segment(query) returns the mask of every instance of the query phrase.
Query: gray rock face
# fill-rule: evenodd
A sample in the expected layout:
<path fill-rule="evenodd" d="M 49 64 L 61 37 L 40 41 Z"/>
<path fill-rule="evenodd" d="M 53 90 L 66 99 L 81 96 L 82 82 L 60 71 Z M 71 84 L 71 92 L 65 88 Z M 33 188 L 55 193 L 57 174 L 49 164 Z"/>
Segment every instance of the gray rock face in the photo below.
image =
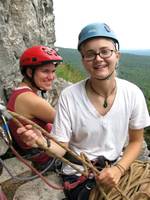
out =
<path fill-rule="evenodd" d="M 55 173 L 53 172 L 48 172 L 48 174 L 44 177 L 46 178 L 48 182 L 54 186 L 60 187 L 60 190 L 56 190 L 48 186 L 41 178 L 37 178 L 31 181 L 32 180 L 30 180 L 25 183 L 20 181 L 14 180 L 10 179 L 10 176 L 4 167 L 2 175 L 0 177 L 0 184 L 6 195 L 10 200 L 61 200 L 64 198 L 64 194 L 62 188 L 61 190 L 62 184 L 61 178 Z M 31 173 L 29 170 L 29 168 L 16 158 L 10 158 L 12 159 L 7 159 L 3 162 L 9 171 L 13 176 L 17 176 L 21 174 L 21 177 L 18 178 L 20 178 L 31 177 Z M 12 193 L 14 197 L 10 198 L 10 197 L 10 193 Z M 18 183 L 16 182 L 21 183 L 16 187 L 14 186 Z M 26 172 L 28 172 L 28 175 L 22 175 Z M 8 189 L 3 189 L 6 188 L 5 185 L 7 185 Z"/>
<path fill-rule="evenodd" d="M 18 59 L 24 50 L 28 47 L 41 44 L 46 45 L 53 47 L 55 40 L 54 18 L 53 9 L 53 0 L 12 0 L 14 1 L 6 0 L 1 0 L 0 3 L 0 95 L 5 101 L 5 88 L 18 77 Z"/>
<path fill-rule="evenodd" d="M 38 179 L 34 180 L 31 182 L 26 183 L 19 187 L 14 196 L 13 200 L 30 200 L 28 199 L 37 200 L 61 200 L 65 197 L 64 196 L 63 190 L 55 190 L 49 187 L 44 183 L 43 182 L 39 177 Z M 47 180 L 56 185 L 56 184 L 61 186 L 60 179 L 55 173 L 51 173 L 50 175 L 46 177 L 47 179 Z"/>
<path fill-rule="evenodd" d="M 0 139 L 0 155 L 1 155 L 5 154 L 8 149 L 8 146 L 7 145 L 1 137 Z"/>

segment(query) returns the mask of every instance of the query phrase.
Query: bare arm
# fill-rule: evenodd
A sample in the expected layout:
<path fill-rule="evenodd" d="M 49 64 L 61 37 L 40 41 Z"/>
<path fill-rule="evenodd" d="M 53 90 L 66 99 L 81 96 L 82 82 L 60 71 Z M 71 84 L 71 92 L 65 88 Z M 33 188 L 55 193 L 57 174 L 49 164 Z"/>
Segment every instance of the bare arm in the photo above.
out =
<path fill-rule="evenodd" d="M 44 138 L 39 130 L 35 129 L 33 129 L 31 125 L 27 125 L 25 126 L 17 129 L 18 136 L 19 135 L 22 139 L 22 141 L 28 145 L 28 146 L 37 148 L 39 147 L 38 143 L 45 145 L 43 146 L 47 145 L 46 139 Z M 53 153 L 58 155 L 61 156 L 65 156 L 63 155 L 67 152 L 65 150 L 53 141 L 51 140 L 50 142 L 51 144 L 49 148 Z M 68 147 L 68 143 L 62 143 L 67 147 Z M 49 151 L 46 152 L 50 155 L 51 155 L 51 154 L 47 152 Z"/>
<path fill-rule="evenodd" d="M 131 130 L 130 128 L 129 133 L 129 142 L 127 146 L 124 151 L 122 159 L 117 163 L 121 164 L 125 169 L 128 169 L 131 164 L 138 156 L 141 150 L 143 141 L 144 130 L 143 129 L 135 130 Z"/>
<path fill-rule="evenodd" d="M 35 94 L 31 92 L 27 92 L 18 96 L 16 100 L 15 107 L 15 111 L 20 114 L 30 119 L 35 118 L 37 118 L 43 120 L 43 121 L 53 123 L 55 116 L 56 112 L 54 108 L 45 100 Z"/>
<path fill-rule="evenodd" d="M 138 129 L 140 130 L 129 130 L 129 142 L 124 152 L 122 157 L 119 161 L 118 163 L 121 167 L 122 168 L 115 166 L 115 165 L 111 167 L 105 168 L 101 171 L 100 176 L 98 176 L 98 178 L 100 181 L 102 183 L 108 186 L 112 187 L 118 183 L 122 175 L 124 174 L 125 170 L 127 170 L 131 164 L 138 156 L 140 152 L 142 146 L 143 138 L 143 134 L 144 130 L 142 129 Z"/>

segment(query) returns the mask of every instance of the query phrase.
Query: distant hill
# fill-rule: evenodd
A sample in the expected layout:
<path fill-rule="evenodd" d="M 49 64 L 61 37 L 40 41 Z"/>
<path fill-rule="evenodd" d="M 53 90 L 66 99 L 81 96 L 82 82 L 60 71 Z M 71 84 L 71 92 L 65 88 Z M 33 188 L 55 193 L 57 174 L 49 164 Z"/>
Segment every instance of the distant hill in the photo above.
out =
<path fill-rule="evenodd" d="M 128 53 L 137 55 L 141 55 L 150 56 L 150 49 L 146 50 L 148 49 L 144 50 L 121 50 L 122 53 Z"/>
<path fill-rule="evenodd" d="M 143 55 L 139 55 L 131 54 L 131 52 L 122 52 L 121 58 L 119 63 L 118 72 L 118 76 L 125 79 L 130 81 L 136 84 L 141 88 L 143 92 L 146 97 L 149 108 L 150 108 L 150 56 Z M 82 74 L 83 72 L 85 75 L 85 71 L 82 65 L 81 61 L 81 57 L 77 50 L 76 49 L 64 48 L 59 48 L 59 53 L 63 56 L 64 60 L 64 63 L 68 64 L 74 68 L 80 70 Z"/>
<path fill-rule="evenodd" d="M 66 63 L 78 68 L 79 69 L 82 71 L 83 70 L 82 68 L 81 57 L 79 53 L 76 49 L 66 48 L 59 47 L 58 50 L 59 48 L 59 52 L 62 57 L 63 57 L 64 61 L 64 63 Z"/>
<path fill-rule="evenodd" d="M 144 67 L 150 67 L 150 58 L 148 55 L 147 57 L 148 53 L 149 52 L 150 55 L 150 49 L 149 51 L 147 50 L 147 54 L 146 56 L 146 51 L 142 50 L 132 51 L 125 50 L 121 52 L 120 66 L 133 67 L 142 67 L 144 70 Z M 82 71 L 84 71 L 81 61 L 81 57 L 79 53 L 76 49 L 66 48 L 59 47 L 59 53 L 63 56 L 64 60 L 64 63 L 66 63 L 78 68 Z M 143 55 L 141 55 L 142 53 L 143 51 Z M 144 53 L 145 51 L 145 55 Z"/>

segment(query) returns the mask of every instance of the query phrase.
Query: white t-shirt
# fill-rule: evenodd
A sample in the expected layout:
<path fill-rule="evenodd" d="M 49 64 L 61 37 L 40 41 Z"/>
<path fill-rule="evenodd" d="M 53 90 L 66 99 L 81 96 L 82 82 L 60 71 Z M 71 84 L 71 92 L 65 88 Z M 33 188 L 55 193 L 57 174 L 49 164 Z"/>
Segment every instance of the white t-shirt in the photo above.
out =
<path fill-rule="evenodd" d="M 135 85 L 125 80 L 120 79 L 116 77 L 117 91 L 115 99 L 111 108 L 105 116 L 101 116 L 90 101 L 86 93 L 85 87 L 86 79 L 80 82 L 72 85 L 63 90 L 61 94 L 59 99 L 58 108 L 53 128 L 52 133 L 57 140 L 63 142 L 69 142 L 69 147 L 79 155 L 82 151 L 87 155 L 90 160 L 94 159 L 101 155 L 105 156 L 109 160 L 113 160 L 119 157 L 121 153 L 127 137 L 129 128 L 134 129 L 140 129 L 145 127 L 150 126 L 150 119 L 145 100 L 144 96 L 141 90 Z M 67 169 L 70 171 L 70 168 Z M 67 174 L 68 172 L 66 168 Z"/>

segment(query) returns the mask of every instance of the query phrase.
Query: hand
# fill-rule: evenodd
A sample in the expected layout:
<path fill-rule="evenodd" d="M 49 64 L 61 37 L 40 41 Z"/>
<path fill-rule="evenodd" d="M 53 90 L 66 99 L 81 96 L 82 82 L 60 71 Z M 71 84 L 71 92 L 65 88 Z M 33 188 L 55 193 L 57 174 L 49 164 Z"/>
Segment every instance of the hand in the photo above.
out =
<path fill-rule="evenodd" d="M 117 185 L 120 179 L 122 174 L 121 175 L 121 171 L 115 166 L 111 166 L 113 167 L 108 167 L 103 169 L 100 173 L 100 174 L 97 178 L 98 181 L 100 181 L 100 183 L 112 188 L 113 187 Z"/>
<path fill-rule="evenodd" d="M 37 129 L 33 128 L 35 129 L 33 129 L 32 125 L 27 125 L 23 127 L 17 129 L 17 133 L 23 142 L 28 146 L 38 148 L 37 142 L 35 141 L 40 140 L 42 141 L 42 139 L 44 143 L 45 142 L 45 138 L 43 137 L 41 132 Z"/>

